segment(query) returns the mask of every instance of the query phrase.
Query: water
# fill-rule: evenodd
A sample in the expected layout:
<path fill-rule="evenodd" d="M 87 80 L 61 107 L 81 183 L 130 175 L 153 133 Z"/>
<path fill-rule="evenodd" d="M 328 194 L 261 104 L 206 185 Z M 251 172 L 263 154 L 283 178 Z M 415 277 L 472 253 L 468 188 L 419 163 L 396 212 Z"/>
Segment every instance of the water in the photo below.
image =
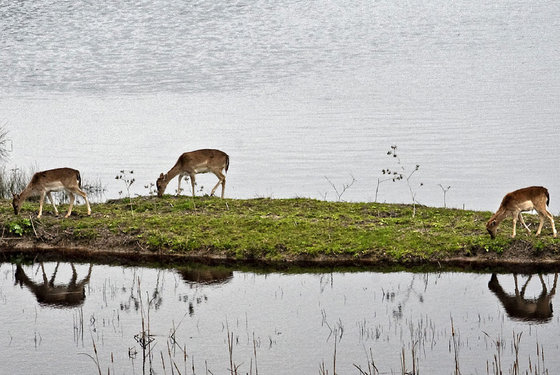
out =
<path fill-rule="evenodd" d="M 559 130 L 560 106 L 559 44 L 560 3 L 552 1 L 432 1 L 428 2 L 331 0 L 322 2 L 253 0 L 225 2 L 202 1 L 137 0 L 117 3 L 77 1 L 0 2 L 0 124 L 10 132 L 13 150 L 7 167 L 46 169 L 68 165 L 80 169 L 86 181 L 100 181 L 107 187 L 106 198 L 118 197 L 125 185 L 113 178 L 122 170 L 134 170 L 133 194 L 146 194 L 160 172 L 167 171 L 182 152 L 207 147 L 223 149 L 232 157 L 225 196 L 236 198 L 300 196 L 334 200 L 339 199 L 328 178 L 340 192 L 354 177 L 357 181 L 341 196 L 342 200 L 373 201 L 382 168 L 399 168 L 385 153 L 396 144 L 407 173 L 421 165 L 411 181 L 419 203 L 443 206 L 442 187 L 452 186 L 447 195 L 447 206 L 494 210 L 506 192 L 528 185 L 546 185 L 551 191 L 551 212 L 560 212 Z M 383 182 L 376 200 L 384 202 L 411 202 L 405 183 Z M 207 194 L 217 179 L 212 176 L 200 176 L 198 189 Z M 176 187 L 175 181 L 168 186 L 171 194 Z"/>
<path fill-rule="evenodd" d="M 404 349 L 407 370 L 411 371 L 413 351 L 420 373 L 453 374 L 456 352 L 462 373 L 486 374 L 486 368 L 496 366 L 494 355 L 499 355 L 504 374 L 515 362 L 514 337 L 520 334 L 518 358 L 521 370 L 529 369 L 529 362 L 556 374 L 560 368 L 557 334 L 560 321 L 550 308 L 559 304 L 558 297 L 554 293 L 555 275 L 542 275 L 545 293 L 538 275 L 517 277 L 523 297 L 514 298 L 514 276 L 505 274 L 425 273 L 334 272 L 285 274 L 276 272 L 266 273 L 190 265 L 169 269 L 75 264 L 76 277 L 72 284 L 72 264 L 48 262 L 21 266 L 8 263 L 0 264 L 0 299 L 3 323 L 0 327 L 0 358 L 5 372 L 17 374 L 34 373 L 39 368 L 45 373 L 66 373 L 70 367 L 74 373 L 96 373 L 98 362 L 103 373 L 121 374 L 142 373 L 143 361 L 141 331 L 149 329 L 153 356 L 151 366 L 157 373 L 169 373 L 171 359 L 183 373 L 191 373 L 193 365 L 197 374 L 226 374 L 230 366 L 228 337 L 232 338 L 232 361 L 240 373 L 255 373 L 255 361 L 259 374 L 314 374 L 324 364 L 331 374 L 336 337 L 336 371 L 342 374 L 358 374 L 355 364 L 365 370 L 371 358 L 381 373 L 401 373 L 401 356 Z M 544 352 L 545 360 L 537 358 L 537 344 Z M 501 351 L 497 350 L 496 341 L 501 341 Z M 48 282 L 43 283 L 43 269 Z M 455 350 L 452 329 L 455 333 Z"/>

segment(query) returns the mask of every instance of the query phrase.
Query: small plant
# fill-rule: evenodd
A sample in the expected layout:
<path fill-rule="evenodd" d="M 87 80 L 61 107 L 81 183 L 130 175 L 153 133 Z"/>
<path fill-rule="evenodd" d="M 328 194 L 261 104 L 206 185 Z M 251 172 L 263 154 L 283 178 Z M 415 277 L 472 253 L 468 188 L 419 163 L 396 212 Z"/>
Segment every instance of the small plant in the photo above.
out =
<path fill-rule="evenodd" d="M 180 188 L 180 191 L 179 189 L 175 189 L 175 191 L 176 195 L 180 195 L 186 189 Z M 190 184 L 190 178 L 188 175 L 183 178 L 184 183 L 189 184 Z M 195 191 L 201 194 L 203 193 L 204 186 L 201 185 L 200 188 L 197 188 Z M 198 187 L 198 183 L 195 180 L 195 186 Z M 179 178 L 181 178 L 180 176 Z"/>
<path fill-rule="evenodd" d="M 443 207 L 446 208 L 446 195 L 449 190 L 450 190 L 451 186 L 444 187 L 442 184 L 438 184 L 438 185 L 441 189 L 443 193 Z"/>
<path fill-rule="evenodd" d="M 101 200 L 102 196 L 106 192 L 106 188 L 101 181 L 101 180 L 97 179 L 99 180 L 93 181 L 84 180 L 82 183 L 82 190 L 86 192 L 90 200 L 91 200 L 92 195 L 95 199 Z"/>
<path fill-rule="evenodd" d="M 357 181 L 354 177 L 353 175 L 350 175 L 352 179 L 349 183 L 343 183 L 339 190 L 336 186 L 328 177 L 324 177 L 328 182 L 336 193 L 338 201 L 342 201 L 342 195 Z M 325 193 L 325 197 L 326 199 L 326 195 Z"/>
<path fill-rule="evenodd" d="M 391 181 L 395 182 L 403 180 L 406 182 L 410 194 L 413 207 L 413 217 L 415 217 L 416 211 L 416 204 L 418 203 L 416 199 L 417 189 L 423 186 L 423 183 L 421 182 L 417 185 L 412 184 L 412 178 L 415 173 L 420 169 L 420 165 L 416 164 L 414 169 L 412 171 L 408 171 L 406 167 L 402 163 L 397 153 L 397 145 L 392 145 L 390 150 L 387 153 L 387 155 L 397 160 L 397 170 L 389 168 L 382 169 L 382 174 L 387 177 L 383 179 L 378 178 L 378 184 L 377 184 L 375 200 L 377 201 L 377 193 L 381 182 Z"/>
<path fill-rule="evenodd" d="M 360 375 L 379 375 L 379 371 L 375 365 L 375 363 L 373 359 L 373 352 L 371 348 L 370 349 L 368 354 L 368 358 L 367 371 L 361 368 L 359 365 L 353 364 L 355 368 L 359 371 Z"/>
<path fill-rule="evenodd" d="M 176 190 L 175 188 L 175 193 L 177 196 L 181 195 L 181 193 L 185 190 L 182 188 L 177 188 Z M 183 180 L 186 184 L 189 180 L 189 177 L 187 176 L 186 175 L 183 179 Z M 181 179 L 181 176 L 177 177 L 180 179 Z"/>
<path fill-rule="evenodd" d="M 153 182 L 147 185 L 144 185 L 144 188 L 148 190 L 148 195 L 151 197 L 155 196 L 157 194 L 157 190 L 155 189 L 155 185 Z"/>
<path fill-rule="evenodd" d="M 0 198 L 7 198 L 11 199 L 13 194 L 21 191 L 25 188 L 33 172 L 27 172 L 19 168 L 13 168 L 8 170 L 7 171 L 3 165 L 0 169 Z"/>
<path fill-rule="evenodd" d="M 132 176 L 134 172 L 133 170 L 128 171 L 122 170 L 121 170 L 117 176 L 114 178 L 117 180 L 122 180 L 125 185 L 126 190 L 131 212 L 133 214 L 134 212 L 132 204 L 132 200 L 130 192 L 131 185 L 135 182 L 135 178 L 133 177 Z M 119 195 L 122 195 L 123 191 L 119 191 Z"/>
<path fill-rule="evenodd" d="M 17 221 L 8 223 L 7 225 L 9 233 L 13 234 L 20 237 L 23 236 L 24 232 L 28 229 L 32 228 L 32 224 L 30 219 L 22 219 Z"/>
<path fill-rule="evenodd" d="M 0 128 L 0 160 L 5 160 L 8 156 L 9 151 L 7 146 L 9 142 L 12 142 L 7 138 L 8 134 L 7 130 L 4 130 L 4 126 L 7 124 L 5 122 Z"/>

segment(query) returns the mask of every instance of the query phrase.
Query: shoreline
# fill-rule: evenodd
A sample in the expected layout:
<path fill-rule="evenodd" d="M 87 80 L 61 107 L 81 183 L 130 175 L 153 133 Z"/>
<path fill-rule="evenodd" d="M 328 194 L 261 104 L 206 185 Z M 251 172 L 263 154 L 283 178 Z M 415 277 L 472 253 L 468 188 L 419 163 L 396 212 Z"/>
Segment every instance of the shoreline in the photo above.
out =
<path fill-rule="evenodd" d="M 125 266 L 157 265 L 174 266 L 190 263 L 202 264 L 209 266 L 224 266 L 235 267 L 246 266 L 251 268 L 270 269 L 281 271 L 293 269 L 317 269 L 365 271 L 437 271 L 444 272 L 463 271 L 467 272 L 488 271 L 508 273 L 531 273 L 557 271 L 560 267 L 560 259 L 552 258 L 529 259 L 525 258 L 500 258 L 493 256 L 456 257 L 434 260 L 409 260 L 401 262 L 384 259 L 341 257 L 321 257 L 277 260 L 255 259 L 239 259 L 205 252 L 184 254 L 161 251 L 149 251 L 131 247 L 127 248 L 119 247 L 103 249 L 96 249 L 85 246 L 66 246 L 62 247 L 21 239 L 1 239 L 0 244 L 0 256 L 3 262 L 13 259 L 23 259 L 37 261 L 74 261 L 86 263 L 90 262 L 102 264 L 114 264 Z"/>

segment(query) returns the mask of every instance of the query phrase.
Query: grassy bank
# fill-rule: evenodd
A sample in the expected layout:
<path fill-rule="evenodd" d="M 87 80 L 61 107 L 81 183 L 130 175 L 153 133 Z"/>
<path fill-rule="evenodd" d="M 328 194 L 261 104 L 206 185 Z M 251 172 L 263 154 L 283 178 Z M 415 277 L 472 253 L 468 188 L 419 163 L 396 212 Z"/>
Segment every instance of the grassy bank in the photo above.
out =
<path fill-rule="evenodd" d="M 492 241 L 486 233 L 484 224 L 492 213 L 441 208 L 417 207 L 416 216 L 412 216 L 412 207 L 408 205 L 365 203 L 330 202 L 308 199 L 274 199 L 224 200 L 208 197 L 142 197 L 112 201 L 92 205 L 92 217 L 85 216 L 85 206 L 77 206 L 70 218 L 54 217 L 50 206 L 45 206 L 44 216 L 39 220 L 35 218 L 38 208 L 38 203 L 26 202 L 19 217 L 14 216 L 9 201 L 3 200 L 0 210 L 0 221 L 3 225 L 0 246 L 7 249 L 43 246 L 70 248 L 80 248 L 84 251 L 117 251 L 139 254 L 180 255 L 249 261 L 280 262 L 327 262 L 345 264 L 414 264 L 476 261 L 481 263 L 536 262 L 555 264 L 560 260 L 560 240 L 552 239 L 550 227 L 546 225 L 540 238 L 534 237 L 519 229 L 517 239 L 510 239 L 511 221 L 506 221 L 501 225 L 498 238 Z M 531 228 L 536 228 L 537 218 L 532 215 L 524 215 Z"/>

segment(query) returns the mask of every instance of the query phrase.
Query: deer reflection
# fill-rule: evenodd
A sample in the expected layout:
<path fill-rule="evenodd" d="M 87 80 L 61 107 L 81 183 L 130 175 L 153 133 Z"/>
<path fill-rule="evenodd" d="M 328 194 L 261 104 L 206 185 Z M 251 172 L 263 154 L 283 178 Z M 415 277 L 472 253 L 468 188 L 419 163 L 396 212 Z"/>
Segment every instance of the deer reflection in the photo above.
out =
<path fill-rule="evenodd" d="M 493 273 L 488 284 L 489 289 L 497 296 L 510 318 L 527 321 L 546 322 L 552 318 L 553 314 L 553 309 L 551 300 L 555 293 L 558 277 L 558 273 L 555 274 L 554 279 L 553 286 L 549 292 L 541 274 L 539 274 L 542 290 L 540 294 L 537 298 L 525 298 L 525 293 L 532 275 L 529 276 L 520 291 L 518 285 L 517 274 L 513 274 L 515 287 L 514 294 L 510 294 L 506 293 L 500 284 L 495 273 Z"/>
<path fill-rule="evenodd" d="M 217 285 L 227 284 L 233 277 L 233 271 L 227 269 L 203 266 L 194 267 L 188 266 L 179 268 L 178 267 L 177 271 L 185 282 L 190 285 L 191 288 L 197 290 L 194 295 L 190 295 L 186 294 L 181 297 L 184 302 L 188 304 L 188 312 L 191 317 L 195 314 L 195 305 L 198 305 L 207 301 L 209 297 L 203 292 L 198 294 L 198 286 Z"/>
<path fill-rule="evenodd" d="M 178 269 L 179 274 L 180 274 L 184 281 L 190 284 L 200 284 L 205 285 L 220 284 L 224 284 L 228 282 L 232 279 L 233 275 L 233 271 L 225 269 L 219 268 L 196 268 L 187 267 Z"/>
<path fill-rule="evenodd" d="M 15 278 L 17 284 L 18 282 L 22 288 L 24 285 L 34 294 L 38 302 L 43 305 L 47 305 L 53 307 L 77 307 L 83 304 L 85 297 L 85 285 L 89 283 L 92 270 L 92 264 L 90 264 L 86 277 L 78 282 L 78 276 L 74 265 L 70 263 L 72 270 L 72 275 L 68 284 L 64 284 L 56 285 L 54 284 L 59 265 L 58 261 L 50 279 L 48 279 L 42 261 L 40 265 L 42 272 L 42 282 L 36 282 L 28 277 L 19 263 L 16 267 Z"/>

